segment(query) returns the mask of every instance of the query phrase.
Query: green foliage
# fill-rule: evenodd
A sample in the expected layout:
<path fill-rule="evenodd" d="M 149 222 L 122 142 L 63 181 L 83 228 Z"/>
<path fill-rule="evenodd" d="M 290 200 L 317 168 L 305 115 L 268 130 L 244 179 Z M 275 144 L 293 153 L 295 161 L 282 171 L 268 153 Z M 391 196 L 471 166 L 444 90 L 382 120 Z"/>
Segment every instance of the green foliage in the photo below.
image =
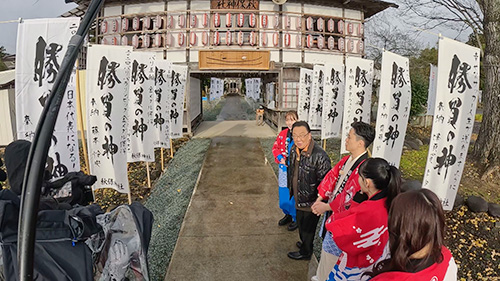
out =
<path fill-rule="evenodd" d="M 423 113 L 426 107 L 428 93 L 430 65 L 431 64 L 437 65 L 437 61 L 438 51 L 436 48 L 427 48 L 422 50 L 418 56 L 410 57 L 410 72 L 412 87 L 412 98 L 411 105 L 410 116 L 414 116 Z"/>
<path fill-rule="evenodd" d="M 419 77 L 414 79 L 413 79 L 411 84 L 412 92 L 410 115 L 411 116 L 415 116 L 419 114 L 422 114 L 426 108 L 426 106 L 428 95 L 428 82 Z"/>
<path fill-rule="evenodd" d="M 424 175 L 428 152 L 429 146 L 427 145 L 420 146 L 420 150 L 407 150 L 403 151 L 403 155 L 401 157 L 400 168 L 403 178 L 410 180 L 417 180 L 422 181 Z"/>

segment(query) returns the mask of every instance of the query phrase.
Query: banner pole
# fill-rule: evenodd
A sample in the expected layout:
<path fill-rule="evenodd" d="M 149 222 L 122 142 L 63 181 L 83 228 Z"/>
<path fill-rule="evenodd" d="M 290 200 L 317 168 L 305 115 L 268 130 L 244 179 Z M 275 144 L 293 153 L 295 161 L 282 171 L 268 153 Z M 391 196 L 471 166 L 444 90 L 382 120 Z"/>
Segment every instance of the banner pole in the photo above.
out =
<path fill-rule="evenodd" d="M 161 148 L 161 169 L 163 173 L 164 170 L 164 148 Z"/>
<path fill-rule="evenodd" d="M 326 139 L 324 139 L 323 142 L 323 150 L 327 151 L 326 150 Z"/>
<path fill-rule="evenodd" d="M 84 156 L 85 168 L 84 172 L 88 174 L 90 174 L 89 160 L 85 135 L 84 131 L 83 118 L 82 106 L 80 88 L 79 69 L 79 64 L 77 59 L 76 64 L 76 87 L 77 117 L 77 122 L 78 128 L 80 131 L 80 138 L 81 136 L 83 154 Z"/>
<path fill-rule="evenodd" d="M 171 138 L 170 141 L 170 156 L 172 159 L 174 154 L 173 149 L 173 143 Z"/>
<path fill-rule="evenodd" d="M 128 200 L 130 206 L 132 204 L 131 191 L 132 190 L 129 190 L 128 195 Z"/>
<path fill-rule="evenodd" d="M 151 184 L 150 173 L 149 162 L 146 162 L 147 174 L 148 189 L 149 188 L 151 188 Z"/>

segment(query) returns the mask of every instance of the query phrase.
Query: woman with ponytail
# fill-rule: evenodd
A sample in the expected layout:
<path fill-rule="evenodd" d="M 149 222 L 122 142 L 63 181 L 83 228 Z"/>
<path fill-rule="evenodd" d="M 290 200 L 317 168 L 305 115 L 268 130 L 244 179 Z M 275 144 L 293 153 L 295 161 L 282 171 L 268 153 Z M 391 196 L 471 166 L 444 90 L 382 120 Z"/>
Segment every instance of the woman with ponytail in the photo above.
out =
<path fill-rule="evenodd" d="M 378 263 L 369 275 L 374 276 L 373 281 L 414 281 L 423 280 L 446 281 L 457 280 L 457 267 L 451 253 L 444 245 L 445 217 L 439 198 L 427 188 L 403 193 L 394 199 L 389 214 L 389 245 L 391 258 Z"/>
<path fill-rule="evenodd" d="M 352 200 L 360 204 L 342 212 L 331 216 L 326 223 L 327 230 L 331 232 L 333 240 L 342 252 L 330 275 L 328 280 L 368 280 L 369 276 L 363 274 L 371 270 L 376 262 L 387 259 L 389 254 L 388 243 L 389 238 L 388 227 L 388 210 L 394 198 L 400 193 L 401 179 L 400 171 L 382 158 L 369 158 L 359 166 L 359 182 L 361 189 Z"/>

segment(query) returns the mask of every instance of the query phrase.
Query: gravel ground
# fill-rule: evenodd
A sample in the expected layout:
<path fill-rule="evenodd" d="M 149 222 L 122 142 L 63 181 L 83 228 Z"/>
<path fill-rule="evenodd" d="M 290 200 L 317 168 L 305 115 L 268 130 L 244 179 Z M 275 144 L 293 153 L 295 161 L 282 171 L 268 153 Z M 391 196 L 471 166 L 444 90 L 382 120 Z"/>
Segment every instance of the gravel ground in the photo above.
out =
<path fill-rule="evenodd" d="M 226 100 L 224 99 L 219 99 L 221 100 L 207 101 L 203 101 L 203 121 L 216 121 L 219 114 L 226 102 Z"/>
<path fill-rule="evenodd" d="M 186 143 L 177 151 L 167 170 L 159 179 L 149 197 L 144 205 L 154 214 L 154 222 L 150 246 L 148 255 L 149 265 L 150 280 L 163 280 L 171 258 L 185 214 L 205 156 L 210 144 L 210 140 L 204 139 L 194 139 Z"/>

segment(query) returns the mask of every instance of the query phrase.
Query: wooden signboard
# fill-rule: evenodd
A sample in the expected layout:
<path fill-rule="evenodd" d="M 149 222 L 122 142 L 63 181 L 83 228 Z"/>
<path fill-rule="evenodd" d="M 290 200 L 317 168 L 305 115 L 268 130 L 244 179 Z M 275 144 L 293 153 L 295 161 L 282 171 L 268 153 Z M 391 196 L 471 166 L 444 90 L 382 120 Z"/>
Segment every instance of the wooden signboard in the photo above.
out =
<path fill-rule="evenodd" d="M 259 0 L 211 0 L 211 9 L 236 9 L 255 10 L 259 10 Z"/>
<path fill-rule="evenodd" d="M 208 51 L 199 50 L 199 69 L 202 70 L 216 69 L 223 70 L 237 69 L 238 70 L 242 69 L 247 70 L 269 70 L 270 66 L 270 51 Z"/>

